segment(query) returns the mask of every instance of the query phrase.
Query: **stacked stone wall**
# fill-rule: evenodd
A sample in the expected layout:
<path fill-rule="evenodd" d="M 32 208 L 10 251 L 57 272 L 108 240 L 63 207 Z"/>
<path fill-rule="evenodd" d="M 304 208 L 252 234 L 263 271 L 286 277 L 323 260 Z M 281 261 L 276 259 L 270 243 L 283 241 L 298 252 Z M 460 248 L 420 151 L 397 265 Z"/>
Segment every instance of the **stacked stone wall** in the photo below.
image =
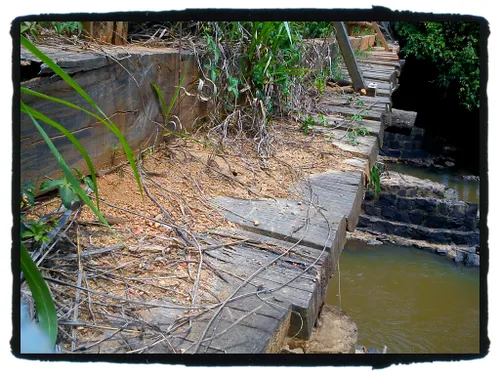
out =
<path fill-rule="evenodd" d="M 428 156 L 428 153 L 422 149 L 424 138 L 424 129 L 413 127 L 409 135 L 395 132 L 390 132 L 390 129 L 386 129 L 384 137 L 383 147 L 380 153 L 386 156 L 402 159 L 407 159 L 424 158 Z"/>

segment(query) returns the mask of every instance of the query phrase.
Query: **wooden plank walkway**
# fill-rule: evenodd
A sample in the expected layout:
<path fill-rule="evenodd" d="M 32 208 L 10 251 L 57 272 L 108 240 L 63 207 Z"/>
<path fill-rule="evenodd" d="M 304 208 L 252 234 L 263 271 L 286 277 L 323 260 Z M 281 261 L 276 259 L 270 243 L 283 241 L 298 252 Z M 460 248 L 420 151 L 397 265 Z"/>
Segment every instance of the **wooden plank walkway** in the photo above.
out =
<path fill-rule="evenodd" d="M 199 318 L 191 320 L 190 329 L 179 332 L 170 343 L 176 350 L 186 353 L 256 353 L 279 352 L 286 336 L 309 339 L 325 299 L 328 282 L 336 270 L 339 258 L 346 241 L 346 230 L 354 230 L 359 219 L 367 173 L 374 163 L 383 140 L 383 127 L 380 120 L 382 114 L 390 108 L 390 96 L 363 97 L 326 92 L 318 105 L 318 114 L 325 114 L 326 126 L 314 126 L 313 131 L 322 133 L 329 138 L 334 146 L 353 152 L 357 157 L 344 160 L 344 164 L 357 169 L 341 172 L 333 170 L 311 176 L 289 188 L 302 193 L 298 200 L 273 198 L 263 199 L 240 199 L 229 197 L 214 198 L 213 203 L 227 219 L 235 224 L 234 229 L 225 228 L 216 233 L 205 234 L 206 243 L 232 243 L 204 251 L 204 263 L 219 274 L 211 291 L 222 301 L 215 308 L 201 312 Z M 396 75 L 394 55 L 378 53 L 369 56 L 375 63 L 360 65 L 390 88 Z M 150 309 L 146 319 L 160 326 L 173 324 L 174 317 L 165 313 L 164 309 Z M 364 127 L 369 135 L 357 136 L 357 144 L 348 141 L 347 131 Z M 164 353 L 173 351 L 167 344 L 154 346 L 150 352 Z M 382 67 L 372 68 L 378 61 L 382 61 Z"/>

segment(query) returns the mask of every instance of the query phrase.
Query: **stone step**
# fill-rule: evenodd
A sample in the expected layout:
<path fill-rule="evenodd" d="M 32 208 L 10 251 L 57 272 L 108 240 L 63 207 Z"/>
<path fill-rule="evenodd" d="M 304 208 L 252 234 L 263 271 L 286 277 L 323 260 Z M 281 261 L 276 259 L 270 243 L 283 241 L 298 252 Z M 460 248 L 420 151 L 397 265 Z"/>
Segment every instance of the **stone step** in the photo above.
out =
<path fill-rule="evenodd" d="M 384 220 L 370 215 L 362 214 L 359 218 L 358 228 L 362 230 L 367 230 L 419 240 L 424 240 L 433 243 L 448 244 L 467 245 L 474 246 L 479 244 L 479 231 L 462 231 L 434 228 L 428 228 L 424 226 Z"/>
<path fill-rule="evenodd" d="M 382 192 L 378 199 L 374 199 L 372 192 L 367 194 L 363 203 L 363 209 L 366 214 L 391 221 L 409 224 L 422 225 L 431 228 L 438 228 L 465 231 L 475 231 L 478 227 L 479 218 L 478 215 L 478 205 L 473 203 L 445 200 L 429 197 L 411 197 L 399 196 Z"/>

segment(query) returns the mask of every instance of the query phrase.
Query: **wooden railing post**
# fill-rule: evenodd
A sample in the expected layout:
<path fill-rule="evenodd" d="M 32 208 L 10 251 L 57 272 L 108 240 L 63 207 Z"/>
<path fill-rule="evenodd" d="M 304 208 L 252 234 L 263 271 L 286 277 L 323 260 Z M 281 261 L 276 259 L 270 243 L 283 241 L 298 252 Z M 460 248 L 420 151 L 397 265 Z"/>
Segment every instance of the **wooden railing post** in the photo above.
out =
<path fill-rule="evenodd" d="M 389 51 L 390 49 L 387 42 L 380 29 L 377 23 L 376 22 L 372 22 L 373 29 L 376 31 L 377 35 L 383 46 L 385 50 L 385 51 Z"/>
<path fill-rule="evenodd" d="M 361 90 L 366 88 L 364 80 L 361 72 L 357 63 L 357 61 L 344 25 L 343 22 L 332 22 L 336 32 L 336 38 L 338 42 L 340 50 L 347 68 L 350 76 L 352 80 L 354 89 L 359 92 Z"/>

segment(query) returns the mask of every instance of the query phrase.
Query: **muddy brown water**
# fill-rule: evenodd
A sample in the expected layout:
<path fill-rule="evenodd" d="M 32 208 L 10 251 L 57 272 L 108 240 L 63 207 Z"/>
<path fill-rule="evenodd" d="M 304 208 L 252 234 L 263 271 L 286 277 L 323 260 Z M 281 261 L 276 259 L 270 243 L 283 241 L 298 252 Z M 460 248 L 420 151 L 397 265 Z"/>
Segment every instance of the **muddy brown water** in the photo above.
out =
<path fill-rule="evenodd" d="M 437 255 L 413 248 L 400 247 L 392 245 L 371 246 L 357 241 L 348 241 L 340 259 L 340 300 L 338 273 L 332 278 L 328 287 L 327 304 L 341 307 L 358 325 L 358 344 L 381 350 L 386 344 L 388 353 L 479 353 L 479 269 L 456 264 Z"/>
<path fill-rule="evenodd" d="M 423 179 L 428 179 L 434 182 L 437 182 L 454 189 L 458 192 L 459 199 L 468 202 L 479 203 L 480 192 L 479 181 L 469 181 L 463 179 L 463 175 L 468 174 L 468 173 L 461 171 L 451 171 L 447 169 L 427 168 L 420 167 L 403 164 L 388 163 L 387 166 L 390 174 L 391 171 Z"/>

